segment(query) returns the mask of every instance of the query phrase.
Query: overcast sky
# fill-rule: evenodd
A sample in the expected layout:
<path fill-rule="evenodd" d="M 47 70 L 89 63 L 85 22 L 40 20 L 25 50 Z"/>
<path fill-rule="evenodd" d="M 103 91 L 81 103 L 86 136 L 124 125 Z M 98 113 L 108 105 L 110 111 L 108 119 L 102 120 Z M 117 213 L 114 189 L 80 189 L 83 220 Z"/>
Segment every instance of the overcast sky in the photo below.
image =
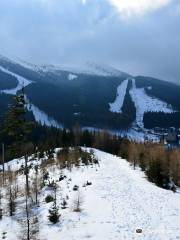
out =
<path fill-rule="evenodd" d="M 180 0 L 0 0 L 0 53 L 7 56 L 20 58 L 33 63 L 67 65 L 71 66 L 76 65 L 80 65 L 87 61 L 107 64 L 132 74 L 143 74 L 162 78 L 171 81 L 175 81 L 180 83 Z"/>

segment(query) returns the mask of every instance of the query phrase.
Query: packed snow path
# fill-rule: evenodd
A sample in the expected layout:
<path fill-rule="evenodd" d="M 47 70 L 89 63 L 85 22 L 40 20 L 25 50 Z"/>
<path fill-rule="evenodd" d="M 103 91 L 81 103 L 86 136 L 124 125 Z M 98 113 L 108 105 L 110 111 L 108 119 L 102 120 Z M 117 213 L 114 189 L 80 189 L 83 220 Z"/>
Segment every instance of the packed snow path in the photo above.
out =
<path fill-rule="evenodd" d="M 35 214 L 38 218 L 39 224 L 39 234 L 38 239 L 43 240 L 57 240 L 61 239 L 68 240 L 81 240 L 85 239 L 100 240 L 130 240 L 134 239 L 147 240 L 173 240 L 180 239 L 180 194 L 159 188 L 146 180 L 144 174 L 139 170 L 133 170 L 127 161 L 107 153 L 94 149 L 95 154 L 99 161 L 100 166 L 83 166 L 79 168 L 73 168 L 71 172 L 67 170 L 63 172 L 67 177 L 67 179 L 71 178 L 71 182 L 64 180 L 58 183 L 60 188 L 57 193 L 57 201 L 59 206 L 60 199 L 68 194 L 70 201 L 66 210 L 60 209 L 61 216 L 59 224 L 53 225 L 49 223 L 48 216 L 48 210 L 51 205 L 44 202 L 44 198 L 50 192 L 46 188 L 42 190 L 38 200 L 40 200 L 39 207 L 34 209 Z M 17 221 L 18 217 L 22 215 L 22 199 L 18 199 L 18 215 L 12 217 L 4 217 L 0 222 L 0 237 L 6 232 L 6 240 L 19 240 L 24 230 L 22 225 Z M 71 190 L 75 184 L 79 185 L 81 193 L 83 197 L 82 212 L 78 213 L 73 211 L 70 203 L 73 200 L 76 193 Z M 52 179 L 58 182 L 60 171 L 56 166 L 48 169 Z M 13 170 L 20 168 L 24 160 L 14 160 L 9 164 Z M 85 188 L 81 186 L 87 181 L 92 181 L 92 185 Z M 141 229 L 143 233 L 136 233 L 136 229 Z M 22 183 L 22 179 L 24 175 L 21 175 L 18 181 Z M 32 164 L 37 164 L 33 160 Z"/>
<path fill-rule="evenodd" d="M 84 201 L 82 206 L 83 210 L 81 214 L 70 212 L 62 214 L 62 221 L 55 227 L 50 227 L 47 218 L 47 208 L 41 209 L 41 214 L 40 239 L 46 240 L 51 239 L 56 240 L 60 239 L 69 240 L 79 240 L 83 239 L 102 240 L 129 240 L 133 239 L 154 240 L 171 240 L 180 239 L 180 195 L 157 187 L 146 180 L 143 173 L 138 170 L 133 170 L 126 161 L 119 158 L 103 152 L 95 150 L 96 155 L 100 161 L 100 167 L 98 168 L 73 169 L 72 172 L 66 172 L 67 176 L 72 178 L 72 185 L 77 184 L 81 187 L 84 182 L 88 180 L 92 181 L 93 185 L 85 189 L 80 187 Z M 141 228 L 143 233 L 138 234 L 135 230 Z M 61 189 L 66 189 L 64 184 Z"/>

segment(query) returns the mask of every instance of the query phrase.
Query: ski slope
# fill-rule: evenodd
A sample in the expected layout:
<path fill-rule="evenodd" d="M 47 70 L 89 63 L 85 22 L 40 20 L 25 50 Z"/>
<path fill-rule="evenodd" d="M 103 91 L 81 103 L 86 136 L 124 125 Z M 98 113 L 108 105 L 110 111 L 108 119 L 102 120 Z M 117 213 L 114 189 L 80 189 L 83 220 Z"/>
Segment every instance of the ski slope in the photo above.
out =
<path fill-rule="evenodd" d="M 26 96 L 27 106 L 28 110 L 32 112 L 34 117 L 36 121 L 42 125 L 45 125 L 50 127 L 52 126 L 58 128 L 62 128 L 62 125 L 57 122 L 57 121 L 50 117 L 44 112 L 38 108 L 38 107 L 33 104 L 32 105 Z M 11 72 L 8 70 L 0 66 L 0 70 L 13 76 L 18 80 L 18 84 L 16 87 L 16 88 L 4 90 L 1 91 L 1 93 L 3 93 L 11 95 L 16 95 L 18 91 L 19 91 L 23 88 L 21 87 L 25 87 L 31 84 L 33 82 L 29 80 L 24 78 L 23 77 Z"/>
<path fill-rule="evenodd" d="M 77 78 L 78 78 L 78 76 L 74 74 L 71 74 L 71 72 L 68 76 L 68 80 L 71 81 Z"/>
<path fill-rule="evenodd" d="M 132 87 L 130 91 L 130 94 L 132 99 L 135 104 L 136 110 L 136 123 L 139 127 L 143 128 L 144 126 L 143 121 L 144 113 L 149 112 L 157 112 L 172 113 L 174 112 L 173 108 L 165 102 L 147 95 L 144 88 L 137 88 L 135 83 L 135 79 L 132 79 Z"/>
<path fill-rule="evenodd" d="M 130 80 L 127 79 L 121 83 L 117 89 L 117 94 L 116 98 L 114 102 L 109 104 L 110 108 L 110 111 L 116 113 L 122 113 L 122 109 L 124 101 L 125 96 L 126 94 L 126 90 L 128 85 L 128 81 Z"/>
<path fill-rule="evenodd" d="M 171 240 L 180 239 L 180 194 L 159 188 L 147 181 L 143 173 L 139 170 L 133 170 L 130 166 L 127 161 L 107 153 L 94 149 L 95 154 L 99 161 L 100 166 L 83 166 L 79 168 L 74 168 L 70 171 L 66 170 L 63 171 L 54 167 L 48 168 L 52 180 L 58 180 L 60 172 L 68 176 L 65 180 L 58 182 L 59 188 L 57 191 L 57 202 L 67 195 L 69 196 L 69 207 L 64 210 L 60 209 L 61 219 L 59 223 L 55 225 L 51 225 L 48 220 L 48 210 L 51 205 L 44 202 L 44 197 L 49 193 L 49 189 L 43 189 L 40 195 L 40 199 L 39 208 L 33 210 L 39 221 L 39 234 L 38 239 L 43 240 L 57 240 L 61 239 L 68 240 L 82 240 L 86 239 L 99 240 L 129 240 L 133 239 L 148 240 Z M 0 222 L 0 237 L 6 230 L 6 240 L 18 240 L 22 231 L 22 227 L 14 216 L 12 220 L 7 217 Z M 71 206 L 76 193 L 71 190 L 75 184 L 80 185 L 80 192 L 83 198 L 82 209 L 81 213 L 73 212 Z M 12 163 L 12 168 L 16 169 L 21 166 L 23 159 L 21 160 L 14 160 Z M 92 185 L 84 188 L 82 186 L 87 180 L 92 181 Z M 24 177 L 20 176 L 19 180 L 22 185 Z M 136 233 L 136 229 L 142 229 L 142 233 Z M 15 161 L 19 161 L 16 166 Z M 36 164 L 34 161 L 30 164 Z M 33 173 L 31 169 L 31 178 Z M 67 181 L 71 178 L 71 182 Z M 22 200 L 19 202 L 22 204 Z"/>
<path fill-rule="evenodd" d="M 37 122 L 43 126 L 44 125 L 49 127 L 62 128 L 62 125 L 57 122 L 56 120 L 51 117 L 48 116 L 45 112 L 41 110 L 33 104 L 29 103 L 28 104 L 28 110 L 33 113 L 33 115 L 36 121 Z"/>
<path fill-rule="evenodd" d="M 22 89 L 22 87 L 25 87 L 32 83 L 33 82 L 24 78 L 23 77 L 11 72 L 8 70 L 0 66 L 0 70 L 4 72 L 17 78 L 18 82 L 18 86 L 17 84 L 16 88 L 6 90 L 2 90 L 1 92 L 7 94 L 14 95 L 18 94 L 16 93 Z"/>

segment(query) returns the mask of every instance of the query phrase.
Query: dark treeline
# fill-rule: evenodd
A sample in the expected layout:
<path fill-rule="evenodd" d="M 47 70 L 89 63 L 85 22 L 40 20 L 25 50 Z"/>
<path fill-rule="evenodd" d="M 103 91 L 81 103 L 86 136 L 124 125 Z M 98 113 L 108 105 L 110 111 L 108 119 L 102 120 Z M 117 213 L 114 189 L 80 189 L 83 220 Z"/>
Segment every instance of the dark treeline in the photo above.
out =
<path fill-rule="evenodd" d="M 46 152 L 57 147 L 65 147 L 83 146 L 96 148 L 106 152 L 120 156 L 128 160 L 135 169 L 138 166 L 144 171 L 150 181 L 161 187 L 168 189 L 174 189 L 174 185 L 180 186 L 180 150 L 169 150 L 164 147 L 164 145 L 152 143 L 138 143 L 130 141 L 117 136 L 112 135 L 106 131 L 96 132 L 91 132 L 87 130 L 83 131 L 78 127 L 78 125 L 71 130 L 51 128 L 38 125 L 36 124 L 29 137 L 29 141 L 27 145 L 21 147 L 21 152 L 18 157 L 23 155 L 25 150 L 30 154 L 38 151 L 42 153 L 46 151 Z M 8 149 L 6 149 L 6 160 L 13 159 L 8 153 Z M 11 143 L 6 142 L 7 145 Z"/>
<path fill-rule="evenodd" d="M 0 142 L 4 143 L 5 149 L 5 162 L 25 155 L 27 161 L 27 156 L 38 152 L 43 154 L 48 151 L 52 152 L 56 147 L 65 147 L 63 148 L 78 146 L 83 146 L 96 148 L 112 154 L 120 156 L 128 160 L 134 167 L 139 166 L 146 174 L 149 180 L 161 187 L 168 189 L 174 189 L 176 185 L 180 186 L 180 150 L 167 150 L 164 145 L 152 143 L 138 143 L 127 140 L 115 135 L 114 136 L 107 131 L 94 131 L 94 132 L 86 130 L 82 131 L 78 123 L 71 129 L 59 129 L 51 127 L 51 128 L 34 123 L 29 120 L 33 118 L 27 110 L 24 92 L 23 90 L 19 95 L 14 97 L 6 115 L 3 124 L 0 125 Z M 2 151 L 0 161 L 2 162 Z"/>
<path fill-rule="evenodd" d="M 148 112 L 144 114 L 144 120 L 143 118 L 145 128 L 151 129 L 155 127 L 166 128 L 172 127 L 172 126 L 176 128 L 180 128 L 180 112 L 175 112 L 170 114 L 168 113 L 159 112 L 159 113 Z"/>
<path fill-rule="evenodd" d="M 0 82 L 1 88 L 1 90 L 14 88 L 18 85 L 18 81 L 15 77 L 0 70 L 0 78 L 1 84 Z"/>
<path fill-rule="evenodd" d="M 12 99 L 10 95 L 2 94 L 0 94 L 0 126 L 2 129 L 2 124 L 4 117 L 4 113 L 8 111 L 8 105 L 12 103 Z"/>
<path fill-rule="evenodd" d="M 12 155 L 9 150 L 10 146 L 14 143 L 3 133 L 3 129 L 1 129 L 0 142 L 4 143 L 6 147 L 6 162 L 14 158 L 23 156 L 28 150 L 28 154 L 34 153 L 36 151 L 44 152 L 57 147 L 71 147 L 78 146 L 95 147 L 108 152 L 115 154 L 118 152 L 120 144 L 122 140 L 120 137 L 112 136 L 106 131 L 99 132 L 95 131 L 94 132 L 86 130 L 82 131 L 78 124 L 72 129 L 59 129 L 51 127 L 42 126 L 38 124 L 34 124 L 34 126 L 30 134 L 29 134 L 27 143 L 21 146 L 20 150 L 17 155 Z M 0 151 L 1 154 L 1 148 Z"/>
<path fill-rule="evenodd" d="M 77 121 L 82 127 L 89 126 L 97 128 L 105 128 L 120 129 L 118 128 L 128 129 L 134 120 L 135 118 L 135 108 L 133 103 L 129 94 L 129 90 L 131 86 L 131 82 L 129 80 L 129 85 L 126 94 L 122 113 L 114 113 L 109 110 L 109 103 L 113 103 L 116 98 L 117 88 L 125 78 L 115 77 L 89 76 L 90 75 L 78 75 L 77 81 L 67 81 L 67 75 L 62 75 L 60 79 L 56 81 L 56 85 L 51 83 L 53 81 L 40 81 L 26 87 L 26 93 L 31 102 L 61 123 L 67 128 L 72 128 Z M 51 101 L 49 101 L 49 96 L 51 96 Z"/>
<path fill-rule="evenodd" d="M 126 95 L 125 96 L 123 105 L 122 110 L 123 113 L 126 118 L 127 123 L 129 124 L 128 127 L 130 128 L 133 122 L 135 121 L 136 117 L 136 108 L 134 102 L 133 102 L 129 92 L 131 90 L 132 86 L 132 80 L 130 80 L 129 79 L 128 84 L 126 91 Z"/>

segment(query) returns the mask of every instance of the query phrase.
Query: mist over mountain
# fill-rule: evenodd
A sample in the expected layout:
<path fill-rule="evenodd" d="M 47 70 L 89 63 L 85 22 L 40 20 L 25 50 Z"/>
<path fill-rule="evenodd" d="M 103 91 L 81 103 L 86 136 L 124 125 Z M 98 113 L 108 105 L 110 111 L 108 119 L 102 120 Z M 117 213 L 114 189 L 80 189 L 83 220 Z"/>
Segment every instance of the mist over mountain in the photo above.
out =
<path fill-rule="evenodd" d="M 1 14 L 0 15 L 0 37 L 1 41 L 0 52 L 9 57 L 17 57 L 26 61 L 42 65 L 54 64 L 64 66 L 73 66 L 77 67 L 81 66 L 88 61 L 101 63 L 116 67 L 134 75 L 141 74 L 179 83 L 180 73 L 179 67 L 180 57 L 180 47 L 179 43 L 180 39 L 179 20 L 180 8 L 178 0 L 141 0 L 139 5 L 139 0 L 123 0 L 119 2 L 118 0 L 102 0 L 89 1 L 75 0 L 61 1 L 61 3 L 57 0 L 33 0 L 25 3 L 23 0 L 9 1 L 11 0 L 2 0 L 0 3 Z"/>

